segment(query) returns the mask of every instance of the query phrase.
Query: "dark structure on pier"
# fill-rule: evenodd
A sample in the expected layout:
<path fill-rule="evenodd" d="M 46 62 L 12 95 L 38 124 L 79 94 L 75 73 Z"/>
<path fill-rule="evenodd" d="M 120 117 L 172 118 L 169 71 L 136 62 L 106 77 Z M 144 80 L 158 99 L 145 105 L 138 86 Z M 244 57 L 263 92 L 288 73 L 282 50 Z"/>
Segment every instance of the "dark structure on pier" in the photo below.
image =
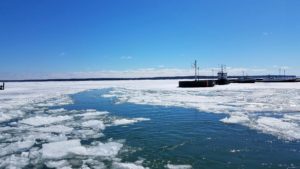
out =
<path fill-rule="evenodd" d="M 248 75 L 245 76 L 244 70 L 243 72 L 243 76 L 240 77 L 236 80 L 229 81 L 232 83 L 255 83 L 256 81 L 256 79 L 248 76 Z"/>
<path fill-rule="evenodd" d="M 213 87 L 215 85 L 215 81 L 213 80 L 196 80 L 194 81 L 179 81 L 179 87 L 185 88 L 200 87 Z"/>
<path fill-rule="evenodd" d="M 196 59 L 193 66 L 195 70 L 195 80 L 193 81 L 179 81 L 179 87 L 183 88 L 187 88 L 204 87 L 213 87 L 215 85 L 215 81 L 213 80 L 199 80 L 199 67 L 197 66 L 197 62 Z"/>
<path fill-rule="evenodd" d="M 5 83 L 3 82 L 1 86 L 0 84 L 0 90 L 4 90 L 5 88 Z"/>
<path fill-rule="evenodd" d="M 219 73 L 218 71 L 218 78 L 216 82 L 216 84 L 221 85 L 226 85 L 230 83 L 230 81 L 228 79 L 227 74 L 225 70 L 226 69 L 225 65 L 221 65 L 221 69 Z"/>

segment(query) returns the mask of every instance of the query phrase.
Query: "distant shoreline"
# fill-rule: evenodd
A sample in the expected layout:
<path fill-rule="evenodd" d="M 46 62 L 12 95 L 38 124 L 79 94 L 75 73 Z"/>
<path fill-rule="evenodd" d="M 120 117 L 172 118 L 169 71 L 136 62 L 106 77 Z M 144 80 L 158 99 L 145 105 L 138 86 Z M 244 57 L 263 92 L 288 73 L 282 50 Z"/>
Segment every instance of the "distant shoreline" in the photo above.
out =
<path fill-rule="evenodd" d="M 14 80 L 0 80 L 0 82 L 56 82 L 75 81 L 113 81 L 132 80 L 167 80 L 186 79 L 193 79 L 196 77 L 194 76 L 171 76 L 167 77 L 150 77 L 132 78 L 75 78 L 57 79 L 32 79 Z M 247 76 L 256 79 L 263 78 L 270 76 L 270 75 L 256 75 L 252 76 Z M 199 79 L 215 79 L 218 77 L 214 76 L 198 76 Z M 242 77 L 244 76 L 228 76 L 228 78 L 237 78 Z M 300 78 L 298 76 L 297 78 L 297 82 L 300 82 Z M 295 75 L 286 75 L 285 77 L 290 77 Z M 284 77 L 283 75 L 271 75 L 272 76 L 280 76 Z"/>

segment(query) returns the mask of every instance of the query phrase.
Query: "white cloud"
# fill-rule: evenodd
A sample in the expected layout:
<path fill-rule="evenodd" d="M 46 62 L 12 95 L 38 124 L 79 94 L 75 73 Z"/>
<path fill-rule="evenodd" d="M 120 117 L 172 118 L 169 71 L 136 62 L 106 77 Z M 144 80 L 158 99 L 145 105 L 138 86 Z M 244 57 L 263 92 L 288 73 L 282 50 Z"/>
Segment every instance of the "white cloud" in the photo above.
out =
<path fill-rule="evenodd" d="M 123 60 L 130 60 L 134 58 L 131 56 L 121 56 L 120 58 Z"/>
<path fill-rule="evenodd" d="M 183 69 L 160 67 L 156 68 L 149 68 L 141 69 L 116 71 L 116 70 L 89 71 L 74 72 L 56 73 L 9 73 L 3 74 L 5 73 L 0 73 L 0 79 L 10 80 L 13 79 L 42 79 L 65 78 L 114 78 L 149 77 L 153 77 L 176 76 L 194 76 L 194 69 Z M 246 73 L 244 74 L 253 75 L 278 74 L 278 68 L 273 67 L 267 68 L 254 68 L 232 67 L 227 67 L 227 71 L 229 75 L 242 75 L 244 71 Z M 212 69 L 214 70 L 214 74 L 216 75 L 220 68 L 205 68 L 200 70 L 199 75 L 205 75 L 212 76 Z M 300 68 L 296 69 L 297 68 L 290 68 L 285 74 L 295 74 L 300 75 Z"/>

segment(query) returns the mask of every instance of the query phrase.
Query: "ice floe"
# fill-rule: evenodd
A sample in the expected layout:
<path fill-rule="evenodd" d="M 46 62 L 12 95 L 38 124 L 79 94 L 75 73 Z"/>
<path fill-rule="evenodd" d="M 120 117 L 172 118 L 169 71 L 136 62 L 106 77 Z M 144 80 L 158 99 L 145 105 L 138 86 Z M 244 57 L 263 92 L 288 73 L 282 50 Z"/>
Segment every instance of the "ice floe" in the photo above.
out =
<path fill-rule="evenodd" d="M 36 117 L 31 117 L 20 121 L 20 123 L 26 124 L 34 126 L 39 126 L 55 123 L 63 121 L 72 119 L 72 117 L 68 116 L 34 116 Z"/>
<path fill-rule="evenodd" d="M 46 162 L 46 166 L 50 168 L 60 169 L 65 168 L 63 169 L 71 168 L 70 163 L 69 165 L 68 161 L 64 160 L 60 160 L 58 161 L 50 161 Z"/>
<path fill-rule="evenodd" d="M 192 166 L 190 165 L 180 165 L 168 164 L 167 163 L 166 168 L 171 169 L 192 169 Z"/>
<path fill-rule="evenodd" d="M 5 147 L 2 147 L 0 153 L 0 157 L 6 155 L 18 152 L 23 152 L 21 151 L 27 150 L 33 146 L 35 142 L 36 141 L 30 140 L 26 141 L 21 141 L 15 142 L 10 144 Z"/>
<path fill-rule="evenodd" d="M 126 163 L 114 162 L 112 166 L 114 169 L 149 169 L 147 166 L 146 168 L 140 165 L 133 163 Z"/>
<path fill-rule="evenodd" d="M 70 133 L 73 129 L 73 128 L 62 125 L 53 125 L 55 126 L 42 127 L 35 129 L 42 132 L 46 132 L 61 133 Z"/>
<path fill-rule="evenodd" d="M 0 159 L 0 168 L 11 169 L 20 169 L 24 167 L 29 164 L 29 160 L 28 155 L 29 154 L 23 153 L 20 155 L 13 155 L 5 157 L 2 159 Z"/>
<path fill-rule="evenodd" d="M 109 113 L 110 112 L 104 111 L 98 111 L 90 109 L 88 111 L 87 109 L 85 113 L 78 114 L 74 116 L 79 117 L 81 117 L 85 119 L 89 119 L 105 115 Z"/>
<path fill-rule="evenodd" d="M 121 119 L 116 119 L 113 121 L 113 125 L 126 125 L 135 123 L 143 121 L 147 121 L 151 119 L 147 118 L 136 118 L 128 119 L 125 118 Z"/>
<path fill-rule="evenodd" d="M 93 156 L 112 157 L 116 156 L 122 147 L 123 146 L 121 143 L 115 142 L 101 143 L 99 142 L 96 146 L 88 147 L 81 145 L 80 140 L 76 139 L 77 140 L 70 140 L 45 144 L 43 144 L 42 150 L 42 154 L 43 158 L 48 159 L 60 159 L 69 155 L 76 155 Z"/>
<path fill-rule="evenodd" d="M 82 125 L 83 127 L 87 127 L 95 129 L 101 129 L 101 130 L 105 129 L 105 126 L 103 122 L 99 120 L 88 120 L 90 121 L 86 121 L 82 123 Z"/>

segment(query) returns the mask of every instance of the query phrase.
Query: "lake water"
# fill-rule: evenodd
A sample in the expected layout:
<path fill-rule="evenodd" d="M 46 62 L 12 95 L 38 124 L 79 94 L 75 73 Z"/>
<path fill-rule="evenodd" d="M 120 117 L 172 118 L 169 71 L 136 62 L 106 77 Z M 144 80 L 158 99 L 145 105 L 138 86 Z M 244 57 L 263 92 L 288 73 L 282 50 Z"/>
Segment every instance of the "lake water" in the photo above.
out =
<path fill-rule="evenodd" d="M 106 140 L 111 138 L 115 140 L 125 140 L 122 150 L 117 157 L 126 162 L 135 162 L 141 160 L 143 167 L 156 168 L 165 168 L 167 164 L 182 165 L 190 165 L 194 168 L 220 169 L 223 168 L 246 168 L 250 169 L 257 168 L 300 168 L 300 145 L 299 141 L 287 141 L 268 134 L 264 134 L 259 132 L 237 124 L 225 124 L 219 121 L 227 115 L 221 114 L 215 114 L 203 112 L 199 112 L 198 110 L 175 107 L 171 107 L 144 105 L 139 105 L 128 103 L 117 104 L 116 98 L 104 98 L 100 96 L 105 93 L 110 89 L 106 90 L 93 90 L 73 95 L 72 97 L 74 104 L 63 106 L 60 107 L 71 110 L 95 109 L 99 111 L 106 111 L 110 112 L 108 116 L 127 118 L 148 118 L 151 120 L 125 125 L 109 126 L 103 132 L 104 136 L 96 139 L 100 141 Z M 90 140 L 83 140 L 81 144 L 89 144 Z"/>

